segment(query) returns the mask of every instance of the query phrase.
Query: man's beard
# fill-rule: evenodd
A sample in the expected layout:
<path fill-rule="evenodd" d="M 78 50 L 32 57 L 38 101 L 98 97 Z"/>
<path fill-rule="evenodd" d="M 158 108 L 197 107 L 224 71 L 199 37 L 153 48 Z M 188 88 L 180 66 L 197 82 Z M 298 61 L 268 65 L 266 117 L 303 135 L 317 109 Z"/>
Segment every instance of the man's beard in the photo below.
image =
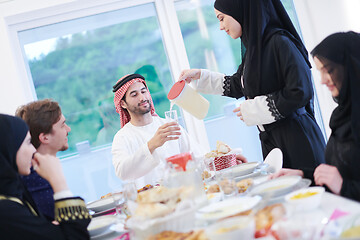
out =
<path fill-rule="evenodd" d="M 140 107 L 134 107 L 128 108 L 128 112 L 129 111 L 135 114 L 140 115 L 144 115 L 150 112 L 151 110 L 151 106 L 148 100 L 146 102 L 150 105 L 147 108 L 143 109 L 139 106 L 141 103 L 137 105 Z"/>
<path fill-rule="evenodd" d="M 63 145 L 59 151 L 65 151 L 69 148 L 68 144 L 64 145 Z"/>

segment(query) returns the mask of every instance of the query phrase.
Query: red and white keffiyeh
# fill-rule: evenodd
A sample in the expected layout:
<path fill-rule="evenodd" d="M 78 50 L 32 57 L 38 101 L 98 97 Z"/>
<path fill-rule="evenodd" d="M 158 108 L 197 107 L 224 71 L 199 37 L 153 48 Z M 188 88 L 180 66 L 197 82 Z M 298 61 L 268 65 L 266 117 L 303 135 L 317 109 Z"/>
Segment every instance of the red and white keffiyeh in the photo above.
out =
<path fill-rule="evenodd" d="M 148 90 L 146 83 L 143 79 L 139 78 L 134 78 L 123 85 L 115 92 L 114 99 L 114 106 L 115 104 L 116 111 L 120 116 L 120 120 L 121 128 L 127 123 L 131 120 L 130 114 L 129 114 L 127 110 L 121 107 L 120 103 L 128 89 L 133 83 L 138 82 L 142 82 Z M 151 115 L 156 116 L 154 105 L 150 94 L 150 99 L 149 99 L 151 107 Z M 130 75 L 126 75 L 118 80 L 117 83 L 118 83 L 123 79 Z"/>

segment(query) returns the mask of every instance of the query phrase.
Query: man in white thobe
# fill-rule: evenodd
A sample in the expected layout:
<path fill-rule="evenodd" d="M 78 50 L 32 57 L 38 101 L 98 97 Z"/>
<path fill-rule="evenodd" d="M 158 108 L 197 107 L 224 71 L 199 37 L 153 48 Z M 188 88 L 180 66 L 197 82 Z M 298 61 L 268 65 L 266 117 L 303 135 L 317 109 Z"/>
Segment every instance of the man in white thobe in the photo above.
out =
<path fill-rule="evenodd" d="M 124 181 L 134 181 L 137 187 L 140 188 L 148 184 L 155 185 L 161 181 L 165 172 L 165 159 L 181 152 L 191 152 L 196 156 L 204 154 L 199 144 L 189 136 L 185 130 L 175 122 L 168 122 L 160 117 L 156 114 L 151 96 L 146 85 L 144 77 L 138 74 L 133 74 L 122 77 L 113 88 L 114 95 L 114 102 L 116 109 L 120 116 L 121 128 L 114 137 L 112 146 L 113 164 L 115 168 L 116 175 Z"/>

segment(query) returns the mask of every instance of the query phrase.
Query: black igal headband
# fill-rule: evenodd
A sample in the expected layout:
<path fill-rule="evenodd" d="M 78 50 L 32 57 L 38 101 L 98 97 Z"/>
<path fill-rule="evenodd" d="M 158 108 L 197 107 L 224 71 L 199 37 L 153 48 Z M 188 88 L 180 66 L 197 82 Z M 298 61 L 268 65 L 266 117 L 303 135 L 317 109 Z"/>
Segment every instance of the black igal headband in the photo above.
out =
<path fill-rule="evenodd" d="M 115 92 L 119 89 L 125 84 L 131 80 L 136 78 L 140 78 L 144 80 L 146 79 L 141 75 L 139 74 L 131 74 L 125 77 L 125 78 L 118 82 L 113 86 L 113 92 Z"/>

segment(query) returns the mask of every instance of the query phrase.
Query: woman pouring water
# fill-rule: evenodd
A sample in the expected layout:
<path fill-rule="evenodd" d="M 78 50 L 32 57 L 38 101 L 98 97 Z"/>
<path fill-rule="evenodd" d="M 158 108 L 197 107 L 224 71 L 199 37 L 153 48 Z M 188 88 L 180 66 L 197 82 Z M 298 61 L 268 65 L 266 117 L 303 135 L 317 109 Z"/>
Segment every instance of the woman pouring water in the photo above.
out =
<path fill-rule="evenodd" d="M 249 126 L 257 125 L 259 132 L 264 158 L 274 148 L 281 148 L 284 158 L 284 167 L 301 169 L 306 173 L 310 173 L 320 164 L 324 162 L 324 154 L 325 142 L 321 131 L 314 118 L 313 101 L 313 92 L 310 69 L 311 65 L 308 60 L 307 51 L 286 12 L 280 0 L 216 0 L 214 5 L 215 14 L 220 23 L 220 30 L 224 30 L 228 35 L 234 39 L 240 38 L 242 43 L 246 50 L 242 58 L 242 62 L 237 71 L 231 76 L 203 69 L 183 70 L 178 80 L 184 80 L 189 83 L 192 81 L 197 91 L 208 94 L 216 94 L 234 98 L 245 97 L 245 101 L 238 107 L 233 110 L 237 116 Z"/>

